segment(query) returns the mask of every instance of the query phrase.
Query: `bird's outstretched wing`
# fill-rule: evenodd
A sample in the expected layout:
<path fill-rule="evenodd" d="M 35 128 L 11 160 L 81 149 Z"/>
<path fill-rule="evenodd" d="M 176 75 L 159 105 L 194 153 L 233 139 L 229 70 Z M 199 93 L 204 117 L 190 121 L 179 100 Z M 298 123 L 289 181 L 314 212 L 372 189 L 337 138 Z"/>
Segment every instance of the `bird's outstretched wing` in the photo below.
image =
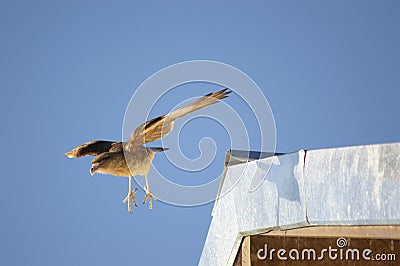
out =
<path fill-rule="evenodd" d="M 214 93 L 210 93 L 193 102 L 192 103 L 170 113 L 150 120 L 141 125 L 131 134 L 130 139 L 128 143 L 128 147 L 132 145 L 134 146 L 139 145 L 150 142 L 160 139 L 164 137 L 172 131 L 175 120 L 188 114 L 192 112 L 196 111 L 205 107 L 216 103 L 222 99 L 227 98 L 229 93 L 232 92 L 226 88 L 222 90 Z"/>
<path fill-rule="evenodd" d="M 81 145 L 80 145 L 69 152 L 68 152 L 64 154 L 70 158 L 76 158 L 88 155 L 96 156 L 102 153 L 120 149 L 122 148 L 122 143 L 120 142 L 116 142 L 99 140 L 95 140 L 95 141 L 88 142 Z"/>

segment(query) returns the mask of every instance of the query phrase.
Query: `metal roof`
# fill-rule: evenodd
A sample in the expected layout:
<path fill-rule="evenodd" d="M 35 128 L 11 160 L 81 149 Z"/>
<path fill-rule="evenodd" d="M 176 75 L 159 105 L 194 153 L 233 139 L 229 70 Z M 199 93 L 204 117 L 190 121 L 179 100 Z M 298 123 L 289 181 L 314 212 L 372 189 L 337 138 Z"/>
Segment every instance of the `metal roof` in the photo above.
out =
<path fill-rule="evenodd" d="M 316 150 L 301 150 L 297 152 L 286 154 L 259 153 L 238 151 L 231 151 L 227 153 L 226 167 L 213 211 L 213 217 L 200 260 L 199 265 L 232 265 L 243 236 L 257 234 L 277 229 L 285 229 L 316 225 L 371 225 L 400 224 L 400 143 L 395 143 Z"/>

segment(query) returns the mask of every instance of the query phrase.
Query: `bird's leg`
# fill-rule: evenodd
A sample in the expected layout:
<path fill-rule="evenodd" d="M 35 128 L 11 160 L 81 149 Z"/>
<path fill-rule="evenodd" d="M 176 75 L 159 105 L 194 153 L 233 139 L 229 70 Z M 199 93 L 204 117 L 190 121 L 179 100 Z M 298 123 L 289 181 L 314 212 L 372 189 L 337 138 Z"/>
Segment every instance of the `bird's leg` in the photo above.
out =
<path fill-rule="evenodd" d="M 129 213 L 132 213 L 132 209 L 131 204 L 132 202 L 136 207 L 137 205 L 134 195 L 137 191 L 137 188 L 135 188 L 132 192 L 132 178 L 133 177 L 129 176 L 129 187 L 128 194 L 122 202 L 123 204 L 127 202 L 128 204 L 128 209 Z"/>
<path fill-rule="evenodd" d="M 152 207 L 152 199 L 157 200 L 157 198 L 150 192 L 148 178 L 147 173 L 145 176 L 146 186 L 144 188 L 146 192 L 145 198 L 144 199 L 143 204 L 147 202 L 148 199 L 149 201 L 149 208 L 151 211 Z"/>

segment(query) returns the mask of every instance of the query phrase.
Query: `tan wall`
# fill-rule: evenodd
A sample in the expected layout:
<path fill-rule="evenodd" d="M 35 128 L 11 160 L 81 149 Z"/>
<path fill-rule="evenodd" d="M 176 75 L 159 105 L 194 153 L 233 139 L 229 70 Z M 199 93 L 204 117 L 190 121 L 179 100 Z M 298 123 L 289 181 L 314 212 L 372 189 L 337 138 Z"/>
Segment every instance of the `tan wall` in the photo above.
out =
<path fill-rule="evenodd" d="M 235 266 L 266 265 L 386 265 L 400 265 L 400 225 L 388 225 L 386 226 L 327 226 L 309 227 L 280 231 L 273 231 L 263 234 L 245 237 L 243 240 L 234 264 Z M 281 254 L 278 258 L 278 250 Z"/>

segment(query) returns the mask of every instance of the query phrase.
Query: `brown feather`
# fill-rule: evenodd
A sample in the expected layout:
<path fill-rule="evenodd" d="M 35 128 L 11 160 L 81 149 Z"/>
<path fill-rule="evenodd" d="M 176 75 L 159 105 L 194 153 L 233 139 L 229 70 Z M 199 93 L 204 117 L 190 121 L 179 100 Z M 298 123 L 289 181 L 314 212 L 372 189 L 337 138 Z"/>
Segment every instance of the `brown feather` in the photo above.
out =
<path fill-rule="evenodd" d="M 175 120 L 188 114 L 218 102 L 222 99 L 227 98 L 229 93 L 232 92 L 226 88 L 222 90 L 215 93 L 210 93 L 193 102 L 192 103 L 170 113 L 150 120 L 145 123 L 141 125 L 131 134 L 130 139 L 128 144 L 128 148 L 132 146 L 139 145 L 150 142 L 160 139 L 164 137 L 172 131 Z"/>
<path fill-rule="evenodd" d="M 119 150 L 117 149 L 122 149 L 122 143 L 120 142 L 113 142 L 109 141 L 95 140 L 97 141 L 93 141 L 85 143 L 81 145 L 80 145 L 69 152 L 68 152 L 64 154 L 70 158 L 76 158 L 84 156 L 89 155 L 95 156 L 105 152 Z"/>

